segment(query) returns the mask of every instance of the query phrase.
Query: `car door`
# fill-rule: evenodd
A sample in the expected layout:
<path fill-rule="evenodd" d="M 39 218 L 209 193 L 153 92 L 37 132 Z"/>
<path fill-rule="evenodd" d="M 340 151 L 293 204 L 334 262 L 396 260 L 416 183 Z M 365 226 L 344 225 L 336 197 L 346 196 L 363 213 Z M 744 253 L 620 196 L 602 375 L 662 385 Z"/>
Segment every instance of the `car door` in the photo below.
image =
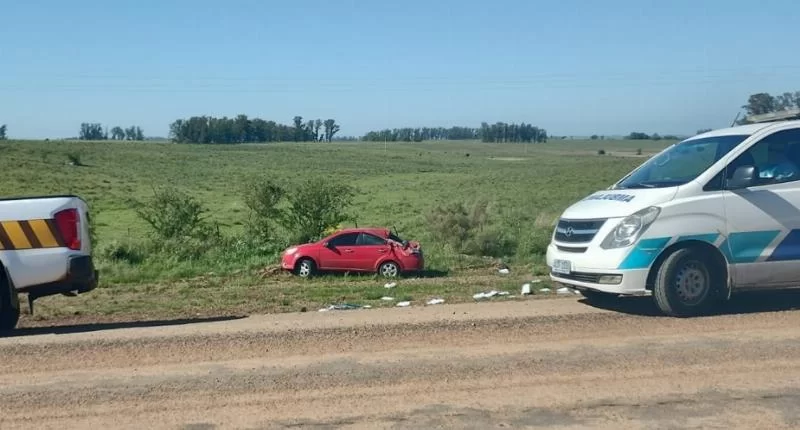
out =
<path fill-rule="evenodd" d="M 354 270 L 368 271 L 372 271 L 376 269 L 377 263 L 381 258 L 390 252 L 390 247 L 387 241 L 380 237 L 363 231 L 359 236 L 356 244 L 354 256 Z"/>
<path fill-rule="evenodd" d="M 728 236 L 721 246 L 732 266 L 737 287 L 764 288 L 800 285 L 800 129 L 794 128 L 775 132 L 763 138 L 731 162 L 724 173 L 729 181 L 737 167 L 750 165 L 756 167 L 756 181 L 750 186 L 724 191 L 723 198 Z M 777 175 L 773 175 L 775 165 L 780 168 Z"/>
<path fill-rule="evenodd" d="M 320 252 L 320 269 L 325 270 L 343 270 L 352 269 L 354 258 L 354 250 L 359 233 L 343 233 L 333 237 L 328 242 L 327 246 L 323 246 Z"/>

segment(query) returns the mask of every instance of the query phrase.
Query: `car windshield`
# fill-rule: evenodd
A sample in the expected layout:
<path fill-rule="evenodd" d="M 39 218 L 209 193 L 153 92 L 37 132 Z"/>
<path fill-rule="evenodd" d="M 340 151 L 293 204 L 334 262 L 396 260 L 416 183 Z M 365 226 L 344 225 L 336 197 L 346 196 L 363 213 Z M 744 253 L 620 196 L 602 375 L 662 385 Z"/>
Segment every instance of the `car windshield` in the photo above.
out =
<path fill-rule="evenodd" d="M 656 188 L 679 186 L 692 181 L 731 150 L 748 137 L 747 135 L 727 135 L 692 139 L 683 141 L 672 146 L 647 161 L 631 174 L 613 187 L 615 189 Z"/>

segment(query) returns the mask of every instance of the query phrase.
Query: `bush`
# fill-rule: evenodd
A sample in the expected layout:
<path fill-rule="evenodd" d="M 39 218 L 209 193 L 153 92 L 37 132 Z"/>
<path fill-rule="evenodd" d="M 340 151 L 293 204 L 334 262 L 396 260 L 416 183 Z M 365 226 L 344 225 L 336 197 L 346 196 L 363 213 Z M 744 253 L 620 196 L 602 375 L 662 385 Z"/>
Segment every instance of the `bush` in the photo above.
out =
<path fill-rule="evenodd" d="M 158 240 L 167 240 L 183 238 L 195 238 L 204 239 L 215 234 L 213 229 L 202 216 L 207 210 L 191 196 L 170 187 L 160 190 L 155 190 L 153 198 L 149 202 L 137 204 L 136 213 L 151 226 Z"/>
<path fill-rule="evenodd" d="M 272 179 L 260 179 L 249 184 L 245 191 L 244 200 L 246 205 L 250 211 L 248 223 L 249 231 L 263 241 L 268 241 L 274 238 L 274 230 L 284 214 L 279 206 L 282 200 L 286 194 L 286 190 L 279 185 Z"/>
<path fill-rule="evenodd" d="M 141 264 L 146 259 L 146 251 L 139 247 L 129 242 L 112 241 L 107 244 L 103 244 L 97 248 L 97 252 L 98 258 L 106 261 L 123 262 L 133 265 Z"/>
<path fill-rule="evenodd" d="M 606 153 L 607 152 L 603 149 L 599 149 L 597 152 L 598 155 L 605 155 Z"/>
<path fill-rule="evenodd" d="M 293 234 L 292 241 L 302 243 L 319 239 L 327 228 L 337 225 L 351 218 L 347 211 L 352 202 L 355 191 L 350 185 L 333 182 L 328 179 L 320 177 L 316 177 L 305 181 L 287 193 L 288 207 L 281 220 L 284 227 Z"/>
<path fill-rule="evenodd" d="M 478 200 L 469 208 L 461 202 L 455 202 L 434 208 L 424 217 L 434 239 L 450 246 L 455 252 L 473 256 L 486 256 L 499 257 L 511 254 L 517 245 L 514 237 L 501 226 L 491 226 L 492 219 L 489 202 L 485 200 Z"/>

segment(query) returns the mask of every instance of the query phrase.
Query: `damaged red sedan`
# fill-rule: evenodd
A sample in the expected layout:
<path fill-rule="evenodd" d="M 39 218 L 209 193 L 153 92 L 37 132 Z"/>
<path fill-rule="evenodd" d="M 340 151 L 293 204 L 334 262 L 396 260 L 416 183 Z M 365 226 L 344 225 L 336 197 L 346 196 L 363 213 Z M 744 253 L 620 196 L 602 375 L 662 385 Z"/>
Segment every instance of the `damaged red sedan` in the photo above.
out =
<path fill-rule="evenodd" d="M 282 255 L 281 268 L 302 277 L 308 277 L 318 272 L 374 272 L 385 277 L 395 277 L 405 272 L 414 272 L 423 270 L 424 264 L 423 254 L 418 242 L 410 242 L 402 239 L 386 228 L 352 228 L 339 231 L 317 242 L 293 246 L 284 251 Z"/>

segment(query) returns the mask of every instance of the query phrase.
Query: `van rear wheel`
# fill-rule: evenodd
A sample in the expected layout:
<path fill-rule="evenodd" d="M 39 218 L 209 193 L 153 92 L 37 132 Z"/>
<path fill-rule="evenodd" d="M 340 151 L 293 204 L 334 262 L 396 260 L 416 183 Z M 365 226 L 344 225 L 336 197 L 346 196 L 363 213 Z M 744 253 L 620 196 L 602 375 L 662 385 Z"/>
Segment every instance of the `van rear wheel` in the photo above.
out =
<path fill-rule="evenodd" d="M 708 256 L 708 254 L 691 248 L 684 248 L 675 251 L 666 258 L 658 270 L 654 284 L 653 295 L 655 303 L 662 312 L 670 316 L 683 317 L 697 316 L 707 313 L 717 300 L 721 282 L 724 282 L 721 271 Z"/>

